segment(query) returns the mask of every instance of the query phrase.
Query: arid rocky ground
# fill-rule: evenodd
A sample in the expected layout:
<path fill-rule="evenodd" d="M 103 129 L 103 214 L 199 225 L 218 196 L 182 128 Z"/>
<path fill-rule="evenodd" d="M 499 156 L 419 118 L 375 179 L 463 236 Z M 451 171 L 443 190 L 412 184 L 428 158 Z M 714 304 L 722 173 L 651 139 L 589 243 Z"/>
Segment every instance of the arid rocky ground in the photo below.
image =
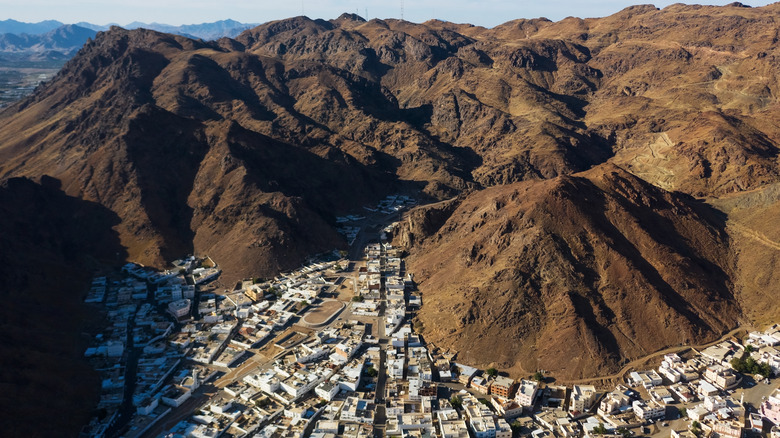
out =
<path fill-rule="evenodd" d="M 143 30 L 114 29 L 98 34 L 58 74 L 29 97 L 0 112 L 0 180 L 8 229 L 28 231 L 2 234 L 3 254 L 20 254 L 5 266 L 13 277 L 7 307 L 19 309 L 26 294 L 44 300 L 64 293 L 76 309 L 81 282 L 93 267 L 128 259 L 156 266 L 189 253 L 209 254 L 224 267 L 227 280 L 253 275 L 267 275 L 296 266 L 309 254 L 346 246 L 335 228 L 335 217 L 398 190 L 419 190 L 435 204 L 411 213 L 395 242 L 407 245 L 425 302 L 419 317 L 427 340 L 479 365 L 495 365 L 522 374 L 544 367 L 563 379 L 591 376 L 617 369 L 622 363 L 669 345 L 713 339 L 741 323 L 776 321 L 779 192 L 778 5 L 709 7 L 676 5 L 661 9 L 641 5 L 601 19 L 515 20 L 491 29 L 437 21 L 418 24 L 395 20 L 365 20 L 350 14 L 328 22 L 300 17 L 261 25 L 233 39 L 205 42 Z M 58 278 L 63 266 L 74 276 L 55 290 L 25 279 L 35 269 L 44 269 L 48 278 Z M 57 336 L 69 336 L 79 329 L 73 312 Z M 35 239 L 24 223 L 38 224 L 51 238 Z M 19 194 L 40 192 L 58 200 L 44 203 Z"/>

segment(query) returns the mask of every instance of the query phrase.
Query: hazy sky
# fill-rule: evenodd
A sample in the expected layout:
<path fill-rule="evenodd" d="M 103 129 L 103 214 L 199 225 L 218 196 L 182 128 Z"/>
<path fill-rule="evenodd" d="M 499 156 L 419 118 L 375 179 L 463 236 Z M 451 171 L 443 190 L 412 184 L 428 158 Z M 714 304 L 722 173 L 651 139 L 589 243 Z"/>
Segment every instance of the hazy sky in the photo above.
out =
<path fill-rule="evenodd" d="M 35 22 L 48 19 L 54 19 L 67 23 L 85 21 L 97 24 L 118 23 L 123 25 L 135 21 L 168 23 L 174 25 L 207 22 L 230 18 L 243 22 L 259 23 L 304 14 L 312 18 L 332 19 L 344 12 L 356 12 L 369 18 L 400 18 L 403 3 L 404 19 L 415 22 L 436 18 L 456 22 L 465 22 L 490 27 L 513 19 L 544 17 L 554 20 L 559 20 L 568 16 L 595 17 L 609 15 L 635 3 L 621 0 L 537 0 L 533 1 L 483 0 L 247 0 L 218 1 L 214 0 L 0 0 L 0 19 L 11 18 L 22 21 Z M 743 1 L 743 3 L 757 6 L 768 5 L 771 1 Z M 655 6 L 663 7 L 680 1 L 656 1 Z M 733 2 L 729 0 L 720 1 L 711 0 L 707 4 L 724 5 Z"/>

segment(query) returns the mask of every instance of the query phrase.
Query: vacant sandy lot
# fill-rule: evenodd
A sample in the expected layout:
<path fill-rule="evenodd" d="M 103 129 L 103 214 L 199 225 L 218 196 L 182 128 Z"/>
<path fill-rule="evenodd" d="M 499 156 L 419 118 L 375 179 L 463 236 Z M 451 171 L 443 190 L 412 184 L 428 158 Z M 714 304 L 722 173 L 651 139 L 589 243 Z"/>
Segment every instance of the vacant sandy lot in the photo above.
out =
<path fill-rule="evenodd" d="M 329 320 L 332 316 L 343 308 L 344 304 L 339 301 L 334 300 L 324 302 L 308 313 L 303 318 L 303 322 L 310 325 L 317 325 L 322 324 Z"/>

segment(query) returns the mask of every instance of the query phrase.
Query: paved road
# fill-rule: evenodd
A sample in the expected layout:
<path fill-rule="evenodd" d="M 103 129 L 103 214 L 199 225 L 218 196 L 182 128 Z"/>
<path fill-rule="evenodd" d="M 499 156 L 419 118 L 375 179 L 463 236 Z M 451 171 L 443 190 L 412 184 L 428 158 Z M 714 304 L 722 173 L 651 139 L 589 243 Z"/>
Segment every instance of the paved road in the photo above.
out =
<path fill-rule="evenodd" d="M 241 379 L 260 368 L 267 368 L 274 362 L 273 357 L 267 357 L 259 351 L 263 348 L 248 350 L 253 355 L 236 368 L 230 370 L 211 385 L 205 385 L 197 390 L 190 399 L 181 406 L 172 410 L 161 422 L 144 434 L 145 437 L 154 437 L 169 429 L 192 414 L 195 410 L 203 405 L 221 389 Z M 368 243 L 372 241 L 379 242 L 378 233 L 393 220 L 397 220 L 401 214 L 395 214 L 388 215 L 378 212 L 370 215 L 364 221 L 360 231 L 349 251 L 350 264 L 355 267 L 363 257 L 363 252 Z M 342 320 L 355 319 L 372 324 L 376 328 L 374 338 L 387 340 L 384 323 L 384 310 L 386 299 L 386 293 L 383 282 L 380 292 L 381 302 L 378 317 L 368 317 L 353 315 L 348 302 L 346 308 L 342 310 L 339 318 L 335 318 L 326 327 Z M 384 400 L 384 388 L 386 380 L 386 356 L 385 351 L 387 342 L 380 342 L 380 352 L 379 375 L 377 382 L 376 395 Z M 380 428 L 384 428 L 385 421 L 384 412 L 385 404 L 379 404 L 377 419 L 382 421 L 375 424 Z M 357 269 L 353 269 L 351 273 L 353 283 L 357 288 Z M 269 345 L 273 340 L 266 341 L 265 345 Z"/>
<path fill-rule="evenodd" d="M 388 334 L 386 333 L 384 319 L 387 299 L 386 290 L 386 284 L 383 278 L 380 284 L 380 297 L 379 316 L 375 318 L 377 330 L 376 338 L 379 340 L 380 354 L 380 359 L 377 382 L 375 393 L 376 410 L 374 420 L 374 434 L 375 438 L 382 438 L 386 429 L 386 423 L 387 419 L 386 414 L 385 388 L 387 379 L 386 350 L 389 343 Z M 382 249 L 382 255 L 386 257 L 384 249 Z"/>
<path fill-rule="evenodd" d="M 758 409 L 761 403 L 776 389 L 780 386 L 780 379 L 771 380 L 769 384 L 761 383 L 756 383 L 751 379 L 747 379 L 750 384 L 754 385 L 749 388 L 742 388 L 738 389 L 734 392 L 733 397 L 738 400 L 744 395 L 744 402 L 746 406 L 750 406 L 755 409 Z"/>
<path fill-rule="evenodd" d="M 190 416 L 193 412 L 204 404 L 216 393 L 216 389 L 210 385 L 203 385 L 194 392 L 192 397 L 186 401 L 181 406 L 172 409 L 172 411 L 159 422 L 142 435 L 145 437 L 155 437 L 172 428 L 177 424 Z"/>

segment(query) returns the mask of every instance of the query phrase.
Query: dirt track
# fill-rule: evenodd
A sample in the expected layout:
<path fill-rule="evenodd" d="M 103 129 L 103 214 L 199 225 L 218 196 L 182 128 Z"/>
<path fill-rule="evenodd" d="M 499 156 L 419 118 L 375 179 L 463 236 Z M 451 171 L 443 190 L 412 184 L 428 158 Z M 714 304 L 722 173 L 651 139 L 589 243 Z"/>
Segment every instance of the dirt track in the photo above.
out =
<path fill-rule="evenodd" d="M 675 353 L 692 349 L 700 350 L 719 343 L 741 332 L 746 332 L 754 329 L 754 327 L 745 325 L 734 329 L 727 333 L 717 340 L 710 343 L 690 346 L 682 346 L 670 347 L 632 361 L 627 364 L 617 373 L 610 375 L 578 380 L 558 380 L 557 383 L 568 384 L 578 384 L 611 381 L 621 379 L 629 372 L 636 369 L 640 366 L 652 359 L 670 353 Z"/>

